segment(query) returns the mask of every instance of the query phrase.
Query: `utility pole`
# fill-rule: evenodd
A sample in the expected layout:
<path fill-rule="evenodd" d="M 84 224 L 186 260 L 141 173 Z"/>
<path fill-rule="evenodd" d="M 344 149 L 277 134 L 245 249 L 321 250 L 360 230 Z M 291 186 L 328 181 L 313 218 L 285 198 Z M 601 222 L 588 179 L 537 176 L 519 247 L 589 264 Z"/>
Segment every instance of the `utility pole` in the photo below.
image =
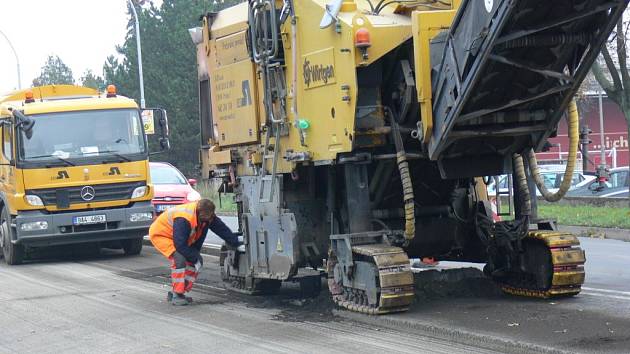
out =
<path fill-rule="evenodd" d="M 138 17 L 132 0 L 128 0 L 129 5 L 130 5 L 135 22 L 135 29 L 137 44 L 138 69 L 139 73 L 140 98 L 140 105 L 144 110 L 145 106 L 144 90 L 143 81 L 142 56 L 141 51 L 141 43 L 139 23 Z"/>
<path fill-rule="evenodd" d="M 8 37 L 1 31 L 0 32 L 7 41 L 15 56 L 17 65 L 17 71 L 18 85 L 18 89 L 21 89 L 21 75 L 19 59 L 16 51 Z"/>
<path fill-rule="evenodd" d="M 603 113 L 602 92 L 600 89 L 599 94 L 599 114 L 600 136 L 600 165 L 606 166 L 605 148 L 605 137 L 604 130 Z"/>
<path fill-rule="evenodd" d="M 605 149 L 606 149 L 605 142 L 604 128 L 603 113 L 603 104 L 602 100 L 603 90 L 599 90 L 599 114 L 600 136 L 600 163 L 597 169 L 597 175 L 600 186 L 600 188 L 604 188 L 605 183 L 608 179 L 608 171 L 606 162 Z"/>

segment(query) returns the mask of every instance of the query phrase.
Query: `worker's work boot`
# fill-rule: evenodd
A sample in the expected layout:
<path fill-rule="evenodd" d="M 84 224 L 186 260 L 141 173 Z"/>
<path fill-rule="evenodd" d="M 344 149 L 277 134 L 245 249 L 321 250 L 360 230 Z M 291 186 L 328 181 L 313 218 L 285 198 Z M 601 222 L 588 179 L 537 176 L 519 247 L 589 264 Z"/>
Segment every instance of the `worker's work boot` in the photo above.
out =
<path fill-rule="evenodd" d="M 174 305 L 181 306 L 189 304 L 193 301 L 191 297 L 180 295 L 174 296 L 173 292 L 169 291 L 167 294 L 167 302 L 171 302 Z M 179 303 L 183 301 L 187 302 L 185 303 Z"/>

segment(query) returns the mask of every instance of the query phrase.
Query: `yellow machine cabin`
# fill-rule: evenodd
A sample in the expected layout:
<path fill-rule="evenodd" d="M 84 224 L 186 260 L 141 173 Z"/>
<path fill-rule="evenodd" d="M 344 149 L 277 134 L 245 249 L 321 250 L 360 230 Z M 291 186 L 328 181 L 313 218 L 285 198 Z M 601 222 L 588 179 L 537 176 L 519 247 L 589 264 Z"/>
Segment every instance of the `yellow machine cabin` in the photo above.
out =
<path fill-rule="evenodd" d="M 281 281 L 299 281 L 303 286 L 319 287 L 318 270 L 326 270 L 330 295 L 338 305 L 354 311 L 377 314 L 406 310 L 414 300 L 413 281 L 408 256 L 485 263 L 484 271 L 507 292 L 525 296 L 548 297 L 578 294 L 584 279 L 584 255 L 575 236 L 554 231 L 554 223 L 537 218 L 534 189 L 543 184 L 537 173 L 535 155 L 556 132 L 560 119 L 568 116 L 573 150 L 564 179 L 570 181 L 577 143 L 577 112 L 570 103 L 603 44 L 627 6 L 627 0 L 551 1 L 529 0 L 429 0 L 407 1 L 355 0 L 249 0 L 225 10 L 204 15 L 202 26 L 190 31 L 197 48 L 203 174 L 221 180 L 223 190 L 234 192 L 246 252 L 226 250 L 221 261 L 224 279 L 237 290 L 252 293 L 276 290 Z M 494 222 L 484 182 L 491 176 L 514 174 L 512 219 Z"/>
<path fill-rule="evenodd" d="M 141 250 L 143 237 L 147 232 L 153 217 L 151 202 L 153 192 L 148 170 L 148 148 L 142 116 L 152 130 L 152 115 L 159 114 L 163 145 L 167 146 L 167 122 L 164 110 L 151 110 L 141 111 L 133 100 L 116 94 L 114 86 L 110 85 L 106 94 L 87 88 L 68 85 L 50 85 L 15 92 L 0 97 L 0 127 L 2 135 L 2 153 L 0 159 L 0 244 L 7 264 L 20 264 L 30 248 L 77 243 L 96 242 L 105 247 L 122 247 L 127 254 L 138 254 Z"/>

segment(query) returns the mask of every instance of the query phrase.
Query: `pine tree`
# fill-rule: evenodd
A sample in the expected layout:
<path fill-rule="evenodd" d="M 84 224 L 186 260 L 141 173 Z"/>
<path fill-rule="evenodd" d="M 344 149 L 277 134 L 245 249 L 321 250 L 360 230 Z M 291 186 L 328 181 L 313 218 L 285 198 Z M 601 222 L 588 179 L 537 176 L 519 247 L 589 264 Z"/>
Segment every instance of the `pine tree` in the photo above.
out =
<path fill-rule="evenodd" d="M 200 26 L 200 16 L 210 11 L 214 11 L 242 2 L 237 0 L 227 1 L 217 4 L 211 0 L 164 0 L 158 9 L 152 2 L 141 7 L 136 6 L 140 24 L 145 98 L 147 108 L 164 108 L 168 113 L 171 137 L 171 150 L 167 153 L 155 156 L 155 160 L 169 161 L 190 176 L 196 174 L 200 142 L 197 83 L 196 50 L 187 29 Z M 115 84 L 120 94 L 140 100 L 135 30 L 133 17 L 129 11 L 129 17 L 127 37 L 123 45 L 116 48 L 122 59 L 117 59 L 110 55 L 104 66 L 105 80 L 107 84 Z"/>
<path fill-rule="evenodd" d="M 53 56 L 52 55 L 47 58 L 45 65 L 41 68 L 41 72 L 39 76 L 33 80 L 33 86 L 38 86 L 60 84 L 74 84 L 74 78 L 71 70 L 57 55 Z"/>
<path fill-rule="evenodd" d="M 94 75 L 92 71 L 88 69 L 83 75 L 80 79 L 81 85 L 85 87 L 88 87 L 96 89 L 102 92 L 105 88 L 105 82 L 103 78 L 99 76 Z"/>

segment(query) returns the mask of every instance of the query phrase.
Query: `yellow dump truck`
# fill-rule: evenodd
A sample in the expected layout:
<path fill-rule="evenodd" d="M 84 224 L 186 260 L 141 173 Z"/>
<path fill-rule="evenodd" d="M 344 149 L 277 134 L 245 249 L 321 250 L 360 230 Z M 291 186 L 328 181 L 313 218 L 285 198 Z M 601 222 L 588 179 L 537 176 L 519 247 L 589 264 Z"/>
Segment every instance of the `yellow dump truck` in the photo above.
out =
<path fill-rule="evenodd" d="M 98 243 L 101 247 L 123 248 L 126 254 L 138 254 L 153 217 L 151 199 L 153 194 L 148 165 L 149 153 L 145 128 L 151 129 L 154 117 L 159 121 L 161 146 L 168 147 L 168 130 L 165 110 L 141 110 L 133 100 L 116 94 L 114 86 L 110 85 L 106 93 L 101 94 L 93 89 L 68 85 L 50 85 L 14 92 L 0 97 L 0 127 L 2 135 L 2 151 L 0 158 L 0 244 L 6 264 L 20 264 L 31 248 L 78 243 Z"/>

